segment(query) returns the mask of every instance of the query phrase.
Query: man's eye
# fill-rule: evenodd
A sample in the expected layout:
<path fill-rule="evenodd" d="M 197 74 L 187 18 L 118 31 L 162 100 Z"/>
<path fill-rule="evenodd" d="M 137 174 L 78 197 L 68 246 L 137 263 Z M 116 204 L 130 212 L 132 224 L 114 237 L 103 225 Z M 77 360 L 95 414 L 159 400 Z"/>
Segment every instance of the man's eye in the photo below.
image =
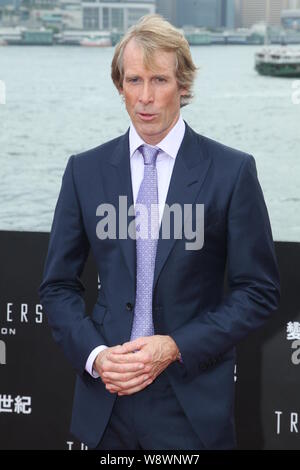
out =
<path fill-rule="evenodd" d="M 161 83 L 166 81 L 166 79 L 162 77 L 158 77 L 155 79 L 159 82 L 161 82 Z"/>

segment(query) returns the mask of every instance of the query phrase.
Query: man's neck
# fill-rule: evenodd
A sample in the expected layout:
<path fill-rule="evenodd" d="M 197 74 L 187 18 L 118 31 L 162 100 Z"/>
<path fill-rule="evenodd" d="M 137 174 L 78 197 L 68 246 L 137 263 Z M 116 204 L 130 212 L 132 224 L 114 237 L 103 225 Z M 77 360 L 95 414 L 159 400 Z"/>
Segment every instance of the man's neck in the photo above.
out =
<path fill-rule="evenodd" d="M 180 116 L 180 112 L 176 117 L 173 122 L 167 129 L 160 133 L 156 135 L 142 136 L 136 129 L 136 131 L 144 142 L 147 144 L 154 146 L 159 144 L 171 131 L 176 125 L 178 122 Z"/>

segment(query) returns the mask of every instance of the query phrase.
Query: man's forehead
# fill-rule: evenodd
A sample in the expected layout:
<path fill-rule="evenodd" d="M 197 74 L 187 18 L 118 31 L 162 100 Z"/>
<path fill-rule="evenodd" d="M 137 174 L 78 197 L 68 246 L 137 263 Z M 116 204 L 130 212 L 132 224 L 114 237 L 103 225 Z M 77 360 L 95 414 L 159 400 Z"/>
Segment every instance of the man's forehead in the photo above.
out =
<path fill-rule="evenodd" d="M 135 42 L 136 41 L 131 40 L 126 46 L 124 50 L 124 57 L 123 64 L 125 73 L 133 71 L 135 69 L 141 69 L 141 68 L 150 72 L 163 73 L 175 71 L 175 53 L 166 51 L 162 49 L 156 49 L 151 56 L 150 61 L 151 63 L 147 65 L 144 59 L 144 52 L 142 47 Z"/>

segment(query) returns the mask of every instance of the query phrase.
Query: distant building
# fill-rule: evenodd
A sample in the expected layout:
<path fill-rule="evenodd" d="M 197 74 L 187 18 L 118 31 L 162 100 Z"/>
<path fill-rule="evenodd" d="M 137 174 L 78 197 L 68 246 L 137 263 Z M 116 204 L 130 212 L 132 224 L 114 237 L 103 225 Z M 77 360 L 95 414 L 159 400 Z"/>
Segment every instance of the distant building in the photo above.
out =
<path fill-rule="evenodd" d="M 6 6 L 9 5 L 14 7 L 18 7 L 20 5 L 21 1 L 22 0 L 0 0 L 0 9 L 2 6 Z"/>
<path fill-rule="evenodd" d="M 288 4 L 288 8 L 291 9 L 295 9 L 293 10 L 300 9 L 300 0 L 289 0 Z"/>
<path fill-rule="evenodd" d="M 281 20 L 282 26 L 286 29 L 291 29 L 300 31 L 300 9 L 296 9 L 298 10 L 283 10 L 281 13 Z"/>
<path fill-rule="evenodd" d="M 220 26 L 227 28 L 234 29 L 236 25 L 236 9 L 235 0 L 219 0 L 220 4 L 219 6 L 220 10 Z"/>
<path fill-rule="evenodd" d="M 161 15 L 170 22 L 174 25 L 177 26 L 177 0 L 156 0 L 156 12 Z"/>
<path fill-rule="evenodd" d="M 155 13 L 155 1 L 131 1 L 110 1 L 108 0 L 104 1 L 98 0 L 94 1 L 88 0 L 82 0 L 83 20 L 83 29 L 90 30 L 115 30 L 121 32 L 125 31 L 139 20 L 143 16 L 151 13 Z"/>
<path fill-rule="evenodd" d="M 176 26 L 181 27 L 187 26 L 200 27 L 216 28 L 220 26 L 221 18 L 220 4 L 219 0 L 177 0 L 176 21 Z"/>
<path fill-rule="evenodd" d="M 13 26 L 17 24 L 18 22 L 18 13 L 19 7 L 21 3 L 21 0 L 0 0 L 0 23 L 1 27 L 8 25 L 12 25 Z"/>
<path fill-rule="evenodd" d="M 186 26 L 212 28 L 227 27 L 232 29 L 235 25 L 235 0 L 156 0 L 157 12 L 163 16 L 176 26 L 180 28 Z"/>
<path fill-rule="evenodd" d="M 64 4 L 63 8 L 45 9 L 46 8 L 41 9 L 37 8 L 31 11 L 31 19 L 34 24 L 39 24 L 47 28 L 51 28 L 54 27 L 61 31 L 66 29 L 77 30 L 82 29 L 82 10 L 79 6 L 75 8 Z"/>
<path fill-rule="evenodd" d="M 60 5 L 60 0 L 28 0 L 28 4 L 29 2 L 31 6 L 36 7 L 42 7 L 53 8 Z"/>
<path fill-rule="evenodd" d="M 245 27 L 247 28 L 252 26 L 256 23 L 263 22 L 270 25 L 277 26 L 281 25 L 281 14 L 282 10 L 292 8 L 299 1 L 297 0 L 236 0 L 237 17 L 239 18 L 239 26 Z"/>

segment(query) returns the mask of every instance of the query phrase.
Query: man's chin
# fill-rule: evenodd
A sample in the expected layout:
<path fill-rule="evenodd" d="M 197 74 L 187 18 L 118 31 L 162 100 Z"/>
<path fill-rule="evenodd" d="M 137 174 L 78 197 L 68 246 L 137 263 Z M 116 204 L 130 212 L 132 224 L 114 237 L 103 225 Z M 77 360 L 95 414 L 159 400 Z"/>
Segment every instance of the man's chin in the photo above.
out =
<path fill-rule="evenodd" d="M 161 133 L 162 131 L 162 129 L 156 124 L 158 123 L 150 122 L 141 122 L 143 123 L 139 123 L 137 127 L 137 131 L 139 129 L 144 133 L 151 135 L 156 135 Z"/>
<path fill-rule="evenodd" d="M 147 143 L 151 145 L 156 145 L 161 139 L 161 133 L 162 133 L 161 129 L 157 128 L 157 126 L 139 126 L 135 128 L 137 132 L 143 140 Z"/>

